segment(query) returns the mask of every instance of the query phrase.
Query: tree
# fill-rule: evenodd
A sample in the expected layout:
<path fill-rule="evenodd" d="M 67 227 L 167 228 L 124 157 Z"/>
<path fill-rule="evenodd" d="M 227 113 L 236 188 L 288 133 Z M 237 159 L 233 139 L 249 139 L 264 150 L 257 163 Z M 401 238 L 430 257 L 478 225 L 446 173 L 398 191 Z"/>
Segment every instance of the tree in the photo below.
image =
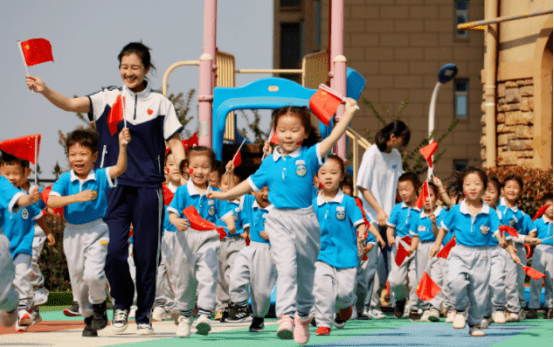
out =
<path fill-rule="evenodd" d="M 248 129 L 254 133 L 254 141 L 250 141 L 255 144 L 262 144 L 268 140 L 269 132 L 270 134 L 270 129 L 263 131 L 260 127 L 261 116 L 258 109 L 249 110 L 253 113 L 254 120 L 251 121 L 245 110 L 239 110 L 243 118 L 247 121 L 248 125 Z M 240 132 L 246 136 L 247 132 L 247 128 L 242 128 Z"/>

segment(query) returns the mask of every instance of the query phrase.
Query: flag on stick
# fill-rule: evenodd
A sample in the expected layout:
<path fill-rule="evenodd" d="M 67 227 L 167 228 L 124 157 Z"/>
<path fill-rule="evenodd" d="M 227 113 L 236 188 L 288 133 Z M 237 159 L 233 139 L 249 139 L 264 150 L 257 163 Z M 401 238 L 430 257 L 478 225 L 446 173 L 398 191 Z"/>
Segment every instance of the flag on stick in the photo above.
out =
<path fill-rule="evenodd" d="M 408 235 L 400 240 L 398 244 L 397 251 L 395 259 L 397 266 L 401 265 L 405 259 L 407 257 L 410 255 L 408 251 L 407 250 L 411 244 L 411 239 Z"/>
<path fill-rule="evenodd" d="M 189 222 L 192 229 L 200 231 L 215 230 L 216 228 L 215 224 L 202 218 L 199 214 L 195 207 L 192 205 L 183 210 L 184 215 Z"/>
<path fill-rule="evenodd" d="M 52 189 L 52 186 L 48 186 L 42 191 L 41 196 L 41 200 L 47 205 L 50 193 Z M 64 215 L 63 211 L 63 207 L 60 207 L 52 209 L 55 214 L 62 216 Z"/>
<path fill-rule="evenodd" d="M 0 142 L 0 150 L 1 150 L 18 158 L 21 159 L 27 160 L 35 165 L 38 157 L 41 138 L 41 134 L 35 134 L 33 135 L 25 136 L 13 139 L 4 140 Z"/>
<path fill-rule="evenodd" d="M 169 206 L 174 196 L 174 193 L 164 184 L 162 184 L 163 195 L 164 199 L 164 205 Z"/>
<path fill-rule="evenodd" d="M 227 236 L 227 234 L 224 229 L 223 227 L 219 227 L 215 229 L 218 231 L 218 232 L 220 236 L 220 240 Z"/>
<path fill-rule="evenodd" d="M 309 105 L 310 109 L 318 118 L 321 122 L 327 126 L 329 126 L 330 121 L 337 110 L 339 106 L 343 101 L 341 97 L 337 95 L 337 93 L 325 85 L 320 83 L 319 89 L 312 96 L 309 101 Z"/>
<path fill-rule="evenodd" d="M 546 210 L 551 206 L 548 205 L 544 205 L 546 206 L 541 207 L 537 212 L 533 218 L 533 222 L 534 221 L 542 216 Z"/>
<path fill-rule="evenodd" d="M 415 292 L 419 298 L 423 301 L 429 301 L 433 299 L 442 289 L 433 281 L 426 271 L 421 278 L 419 283 Z"/>
<path fill-rule="evenodd" d="M 437 142 L 433 141 L 427 145 L 419 150 L 422 155 L 426 160 L 430 168 L 433 168 L 432 156 L 436 151 L 438 147 L 438 146 Z"/>
<path fill-rule="evenodd" d="M 236 167 L 241 164 L 241 156 L 240 151 L 246 140 L 246 138 L 245 136 L 242 142 L 237 151 L 233 157 L 233 166 Z M 229 170 L 226 170 L 225 174 L 227 174 Z"/>
<path fill-rule="evenodd" d="M 123 99 L 120 93 L 116 99 L 110 110 L 110 112 L 107 118 L 107 122 L 109 127 L 110 134 L 113 136 L 117 131 L 117 126 L 120 122 L 120 121 L 124 120 L 124 110 L 123 106 L 124 102 L 124 96 Z"/>
<path fill-rule="evenodd" d="M 523 269 L 526 273 L 527 275 L 533 279 L 538 280 L 542 278 L 546 278 L 546 275 L 536 270 L 531 267 L 525 266 L 520 264 Z"/>
<path fill-rule="evenodd" d="M 518 238 L 518 235 L 515 229 L 511 227 L 505 225 L 501 225 L 499 228 L 500 232 L 504 233 L 504 232 L 509 234 L 510 235 L 515 238 Z"/>
<path fill-rule="evenodd" d="M 53 57 L 51 43 L 47 40 L 42 38 L 36 38 L 20 42 L 19 43 L 20 48 L 23 56 L 26 67 L 31 66 L 50 61 L 54 62 Z"/>
<path fill-rule="evenodd" d="M 437 257 L 447 259 L 450 251 L 456 244 L 455 237 L 454 235 L 451 239 L 443 248 L 437 255 Z"/>
<path fill-rule="evenodd" d="M 419 196 L 416 201 L 416 206 L 420 209 L 422 209 L 424 204 L 426 200 L 429 196 L 429 190 L 427 181 L 425 181 L 422 186 L 422 190 L 420 195 Z"/>

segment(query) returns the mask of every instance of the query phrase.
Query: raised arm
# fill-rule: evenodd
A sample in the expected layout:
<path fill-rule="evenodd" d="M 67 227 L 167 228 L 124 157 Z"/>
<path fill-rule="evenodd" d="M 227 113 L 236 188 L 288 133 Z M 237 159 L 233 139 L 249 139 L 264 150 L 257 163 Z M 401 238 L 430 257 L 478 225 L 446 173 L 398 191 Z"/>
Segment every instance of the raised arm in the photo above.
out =
<path fill-rule="evenodd" d="M 83 97 L 69 98 L 52 90 L 38 77 L 27 75 L 26 78 L 26 82 L 29 88 L 36 92 L 40 93 L 44 96 L 53 104 L 59 108 L 65 111 L 81 113 L 87 113 L 91 111 L 90 101 L 89 101 L 88 97 Z"/>
<path fill-rule="evenodd" d="M 250 193 L 253 190 L 247 180 L 244 180 L 243 182 L 226 192 L 225 193 L 217 191 L 211 191 L 207 193 L 207 198 L 210 199 L 226 200 L 231 201 L 243 195 Z"/>
<path fill-rule="evenodd" d="M 319 148 L 320 152 L 320 157 L 324 158 L 327 154 L 345 132 L 352 119 L 355 112 L 357 104 L 355 100 L 350 98 L 347 98 L 345 110 L 343 117 L 340 120 L 334 127 L 331 133 L 328 137 L 321 141 Z"/>
<path fill-rule="evenodd" d="M 49 196 L 47 205 L 51 208 L 55 208 L 62 207 L 69 205 L 73 203 L 90 201 L 96 199 L 98 194 L 97 191 L 89 190 L 85 190 L 76 194 L 67 196 L 51 195 Z"/>
<path fill-rule="evenodd" d="M 127 167 L 127 145 L 131 140 L 130 132 L 128 128 L 123 128 L 119 135 L 119 152 L 118 159 L 116 165 L 109 167 L 109 173 L 111 178 L 113 179 L 119 176 L 124 173 Z"/>

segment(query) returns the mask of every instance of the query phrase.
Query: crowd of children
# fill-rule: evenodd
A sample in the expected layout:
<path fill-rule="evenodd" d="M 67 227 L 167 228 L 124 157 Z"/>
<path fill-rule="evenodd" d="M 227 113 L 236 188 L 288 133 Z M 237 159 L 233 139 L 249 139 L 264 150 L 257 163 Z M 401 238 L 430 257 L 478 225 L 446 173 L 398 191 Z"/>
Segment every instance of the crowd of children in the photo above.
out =
<path fill-rule="evenodd" d="M 347 98 L 345 112 L 328 137 L 322 140 L 311 123 L 308 108 L 291 106 L 274 110 L 272 123 L 279 145 L 272 149 L 266 144 L 267 156 L 256 173 L 245 179 L 236 173 L 233 164 L 218 163 L 212 150 L 204 146 L 189 147 L 185 160 L 173 142 L 166 150 L 163 168 L 166 180 L 163 186 L 163 224 L 152 309 L 143 309 L 148 295 L 144 286 L 154 280 L 142 272 L 136 276 L 138 334 L 153 334 L 151 320 L 175 319 L 177 337 L 189 337 L 192 332 L 193 315 L 197 315 L 196 333 L 206 336 L 211 330 L 213 310 L 220 322 L 251 320 L 250 332 L 261 332 L 269 309 L 271 291 L 277 286 L 276 312 L 278 319 L 277 337 L 306 344 L 310 337 L 309 323 L 317 327 L 316 335 L 330 335 L 333 326 L 342 330 L 350 319 L 386 318 L 379 307 L 381 292 L 388 282 L 395 319 L 407 316 L 414 321 L 438 322 L 442 311 L 455 330 L 469 326 L 471 336 L 482 336 L 492 322 L 498 324 L 525 319 L 524 271 L 520 264 L 527 261 L 525 243 L 536 246 L 532 260 L 533 268 L 545 274 L 545 318 L 552 318 L 552 193 L 546 191 L 541 205 L 549 207 L 534 221 L 517 207 L 524 185 L 518 176 L 508 176 L 502 183 L 476 168 L 467 168 L 447 190 L 436 176 L 427 185 L 429 193 L 424 193 L 417 174 L 403 171 L 398 149 L 409 142 L 410 132 L 405 124 L 396 120 L 377 134 L 376 144 L 365 153 L 356 184 L 360 197 L 353 198 L 354 184 L 346 172 L 344 160 L 328 153 L 348 127 L 356 109 L 356 101 Z M 129 231 L 115 234 L 104 220 L 109 210 L 108 196 L 130 164 L 135 169 L 140 166 L 126 149 L 138 139 L 144 141 L 137 129 L 121 128 L 118 132 L 118 156 L 109 159 L 110 166 L 104 167 L 104 152 L 98 168 L 100 137 L 95 130 L 76 130 L 67 137 L 66 147 L 70 168 L 53 186 L 46 203 L 50 209 L 63 207 L 66 224 L 62 239 L 74 298 L 85 321 L 83 336 L 97 336 L 97 331 L 107 326 L 106 304 L 108 279 L 112 295 L 122 282 L 107 275 L 108 244 L 129 244 Z M 29 163 L 4 153 L 0 162 L 0 269 L 0 324 L 22 331 L 41 320 L 38 306 L 47 302 L 42 276 L 36 262 L 46 239 L 51 246 L 56 242 L 45 221 L 39 202 L 39 189 L 28 184 Z M 122 299 L 113 294 L 115 312 L 111 327 L 116 334 L 126 330 L 131 298 Z M 537 318 L 542 280 L 532 280 L 527 318 Z M 442 289 L 426 301 L 416 295 L 418 284 L 427 275 Z M 111 256 L 118 258 L 144 251 L 134 241 L 130 252 Z M 85 112 L 100 113 L 94 106 L 101 102 L 94 96 Z M 35 80 L 27 83 L 44 93 L 45 86 Z M 501 226 L 513 227 L 517 236 L 505 234 Z M 136 53 L 119 56 L 121 64 L 133 64 L 125 58 Z M 428 194 L 422 206 L 416 203 L 420 194 Z M 122 72 L 126 84 L 133 86 L 135 81 Z M 443 257 L 436 257 L 453 244 L 457 244 Z M 141 219 L 133 219 L 133 229 L 140 228 Z M 164 135 L 173 141 L 173 132 Z M 59 98 L 50 94 L 53 104 Z M 130 177 L 122 176 L 127 185 Z"/>

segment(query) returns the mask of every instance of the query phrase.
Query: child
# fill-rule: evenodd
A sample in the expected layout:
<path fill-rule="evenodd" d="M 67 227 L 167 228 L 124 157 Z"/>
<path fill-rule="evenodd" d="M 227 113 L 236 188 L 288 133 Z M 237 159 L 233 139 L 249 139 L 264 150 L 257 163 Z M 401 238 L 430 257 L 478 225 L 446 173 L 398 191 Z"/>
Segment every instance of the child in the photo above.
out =
<path fill-rule="evenodd" d="M 466 325 L 465 313 L 467 304 L 469 303 L 469 310 L 467 320 L 470 336 L 484 336 L 484 332 L 480 329 L 480 325 L 483 318 L 487 300 L 491 266 L 489 246 L 490 238 L 495 237 L 501 239 L 499 231 L 499 219 L 497 213 L 482 201 L 482 197 L 487 187 L 487 176 L 483 171 L 474 167 L 466 169 L 460 177 L 466 199 L 458 205 L 452 207 L 442 221 L 435 245 L 431 250 L 430 254 L 431 258 L 437 254 L 446 233 L 452 231 L 456 238 L 456 245 L 450 252 L 448 261 L 449 267 L 447 282 L 457 312 L 453 321 L 453 329 L 464 329 Z"/>
<path fill-rule="evenodd" d="M 0 314 L 0 325 L 7 328 L 13 326 L 18 319 L 18 301 L 19 303 L 18 293 L 13 286 L 13 282 L 15 277 L 15 269 L 10 250 L 10 242 L 3 232 L 2 226 L 5 222 L 5 218 L 0 218 Z M 3 176 L 0 175 L 0 215 L 4 215 L 5 210 L 11 213 L 18 213 L 20 209 L 31 205 L 37 202 L 40 198 L 40 193 L 37 187 L 33 187 L 27 195 L 19 189 L 15 188 L 11 182 Z"/>
<path fill-rule="evenodd" d="M 34 230 L 33 226 L 36 221 L 46 232 L 49 237 L 49 244 L 54 245 L 55 241 L 49 229 L 46 224 L 45 219 L 41 210 L 36 203 L 20 210 L 17 214 L 12 214 L 7 210 L 0 216 L 4 221 L 3 230 L 5 235 L 10 241 L 10 249 L 15 267 L 15 278 L 13 284 L 19 295 L 18 318 L 15 329 L 19 332 L 23 332 L 27 330 L 29 325 L 38 323 L 42 320 L 38 313 L 32 314 L 34 308 L 34 294 L 31 279 L 32 267 L 31 269 L 32 247 L 34 236 Z M 5 154 L 0 161 L 0 168 L 2 176 L 6 177 L 14 186 L 22 191 L 24 191 L 21 187 L 30 162 Z"/>
<path fill-rule="evenodd" d="M 396 303 L 394 312 L 395 318 L 399 319 L 403 316 L 406 305 L 406 300 L 409 294 L 410 302 L 410 311 L 409 316 L 410 320 L 415 321 L 419 320 L 418 308 L 417 307 L 418 298 L 415 292 L 418 283 L 417 280 L 415 252 L 418 246 L 419 240 L 419 236 L 417 232 L 417 225 L 420 214 L 420 211 L 415 204 L 417 197 L 417 190 L 420 186 L 420 182 L 416 174 L 409 172 L 401 175 L 398 182 L 398 192 L 403 202 L 395 205 L 387 222 L 387 237 L 389 246 L 393 246 L 392 259 L 392 268 L 388 278 L 389 283 L 392 296 Z M 406 250 L 410 254 L 399 267 L 395 260 L 400 240 L 407 236 L 412 237 L 410 247 Z M 406 289 L 406 276 L 408 276 L 410 284 L 410 293 Z"/>
<path fill-rule="evenodd" d="M 505 195 L 501 199 L 498 208 L 501 213 L 501 224 L 513 227 L 521 237 L 512 241 L 520 259 L 526 260 L 527 254 L 524 245 L 526 234 L 533 238 L 536 234 L 536 229 L 530 217 L 522 211 L 518 209 L 517 205 L 523 186 L 523 182 L 518 176 L 510 175 L 504 181 L 503 194 Z M 505 262 L 506 284 L 507 306 L 506 305 L 507 315 L 506 321 L 513 322 L 524 319 L 524 309 L 526 305 L 525 292 L 524 287 L 525 273 L 523 269 L 511 260 L 510 254 L 505 252 L 506 261 Z"/>
<path fill-rule="evenodd" d="M 78 129 L 68 135 L 66 143 L 66 149 L 70 166 L 72 170 L 63 174 L 54 184 L 48 200 L 48 207 L 53 208 L 64 207 L 64 216 L 67 221 L 64 231 L 63 249 L 67 259 L 73 295 L 79 305 L 80 314 L 84 317 L 85 327 L 81 336 L 88 337 L 98 336 L 97 331 L 106 327 L 108 322 L 106 312 L 106 278 L 104 270 L 107 252 L 107 247 L 110 237 L 108 226 L 103 221 L 107 208 L 108 201 L 106 194 L 107 190 L 117 185 L 117 179 L 127 168 L 127 144 L 131 139 L 129 128 L 124 128 L 119 135 L 119 153 L 116 165 L 100 169 L 94 169 L 94 163 L 98 156 L 98 133 L 93 130 L 86 130 Z"/>
<path fill-rule="evenodd" d="M 215 292 L 217 283 L 219 240 L 219 235 L 216 230 L 204 231 L 198 231 L 191 228 L 182 211 L 189 206 L 195 206 L 201 217 L 213 223 L 218 219 L 225 222 L 231 236 L 236 231 L 231 207 L 228 203 L 214 200 L 206 194 L 217 189 L 209 185 L 209 176 L 212 172 L 216 154 L 209 148 L 202 146 L 197 146 L 189 149 L 187 159 L 179 165 L 184 168 L 180 172 L 191 172 L 188 184 L 178 187 L 173 199 L 168 208 L 169 220 L 178 230 L 167 234 L 166 263 L 168 271 L 175 284 L 174 290 L 176 305 L 180 312 L 176 333 L 178 337 L 189 337 L 191 333 L 192 317 L 192 311 L 195 305 L 197 289 L 198 286 L 198 300 L 199 316 L 196 328 L 198 334 L 207 335 L 211 329 L 211 311 L 215 305 Z"/>
<path fill-rule="evenodd" d="M 213 170 L 209 176 L 209 183 L 212 188 L 220 188 L 221 181 L 225 172 L 225 168 L 220 161 L 216 160 L 214 166 Z"/>
<path fill-rule="evenodd" d="M 544 295 L 546 307 L 544 317 L 546 319 L 553 319 L 553 242 L 552 238 L 553 234 L 553 199 L 552 192 L 546 194 L 542 199 L 542 206 L 549 205 L 548 209 L 544 213 L 540 218 L 536 219 L 534 223 L 537 230 L 537 237 L 544 241 L 535 247 L 532 260 L 532 265 L 533 269 L 545 274 L 546 278 L 544 279 L 545 295 Z M 537 319 L 537 310 L 540 309 L 540 300 L 542 283 L 543 279 L 537 280 L 531 279 L 529 307 L 529 311 L 526 316 L 527 319 Z"/>
<path fill-rule="evenodd" d="M 317 325 L 316 335 L 330 335 L 333 319 L 336 327 L 342 330 L 352 313 L 352 306 L 355 302 L 356 298 L 355 292 L 357 268 L 359 265 L 357 241 L 361 243 L 365 240 L 365 233 L 366 229 L 362 213 L 354 199 L 346 195 L 339 189 L 339 185 L 343 178 L 345 170 L 343 160 L 335 155 L 329 155 L 317 174 L 319 181 L 323 186 L 318 196 L 313 202 L 314 209 L 321 229 L 321 245 L 319 255 L 315 265 L 314 288 L 315 304 L 313 310 Z M 375 237 L 380 236 L 375 229 Z"/>
<path fill-rule="evenodd" d="M 313 188 L 313 179 L 319 168 L 323 163 L 323 158 L 344 133 L 355 111 L 356 102 L 348 98 L 344 115 L 327 138 L 317 144 L 318 136 L 311 122 L 309 110 L 305 107 L 287 106 L 273 111 L 273 125 L 280 145 L 264 161 L 256 173 L 240 184 L 226 193 L 211 192 L 210 197 L 219 199 L 232 200 L 253 190 L 258 191 L 266 185 L 269 189 L 269 199 L 275 207 L 267 214 L 267 231 L 270 240 L 272 256 L 278 271 L 276 312 L 280 318 L 277 333 L 279 338 L 288 339 L 294 336 L 296 343 L 304 344 L 308 342 L 310 333 L 308 327 L 311 320 L 309 314 L 314 302 L 313 287 L 315 264 L 319 251 L 321 233 L 312 204 Z"/>
<path fill-rule="evenodd" d="M 269 238 L 266 231 L 266 216 L 273 208 L 268 199 L 268 188 L 264 187 L 258 192 L 244 196 L 243 210 L 245 214 L 244 229 L 249 231 L 251 239 L 250 245 L 240 251 L 236 258 L 234 268 L 231 273 L 229 286 L 231 315 L 229 321 L 241 321 L 249 316 L 248 309 L 249 285 L 251 294 L 253 318 L 249 328 L 249 332 L 262 332 L 264 328 L 264 318 L 270 309 L 270 296 L 277 279 L 277 271 L 271 256 Z"/>

